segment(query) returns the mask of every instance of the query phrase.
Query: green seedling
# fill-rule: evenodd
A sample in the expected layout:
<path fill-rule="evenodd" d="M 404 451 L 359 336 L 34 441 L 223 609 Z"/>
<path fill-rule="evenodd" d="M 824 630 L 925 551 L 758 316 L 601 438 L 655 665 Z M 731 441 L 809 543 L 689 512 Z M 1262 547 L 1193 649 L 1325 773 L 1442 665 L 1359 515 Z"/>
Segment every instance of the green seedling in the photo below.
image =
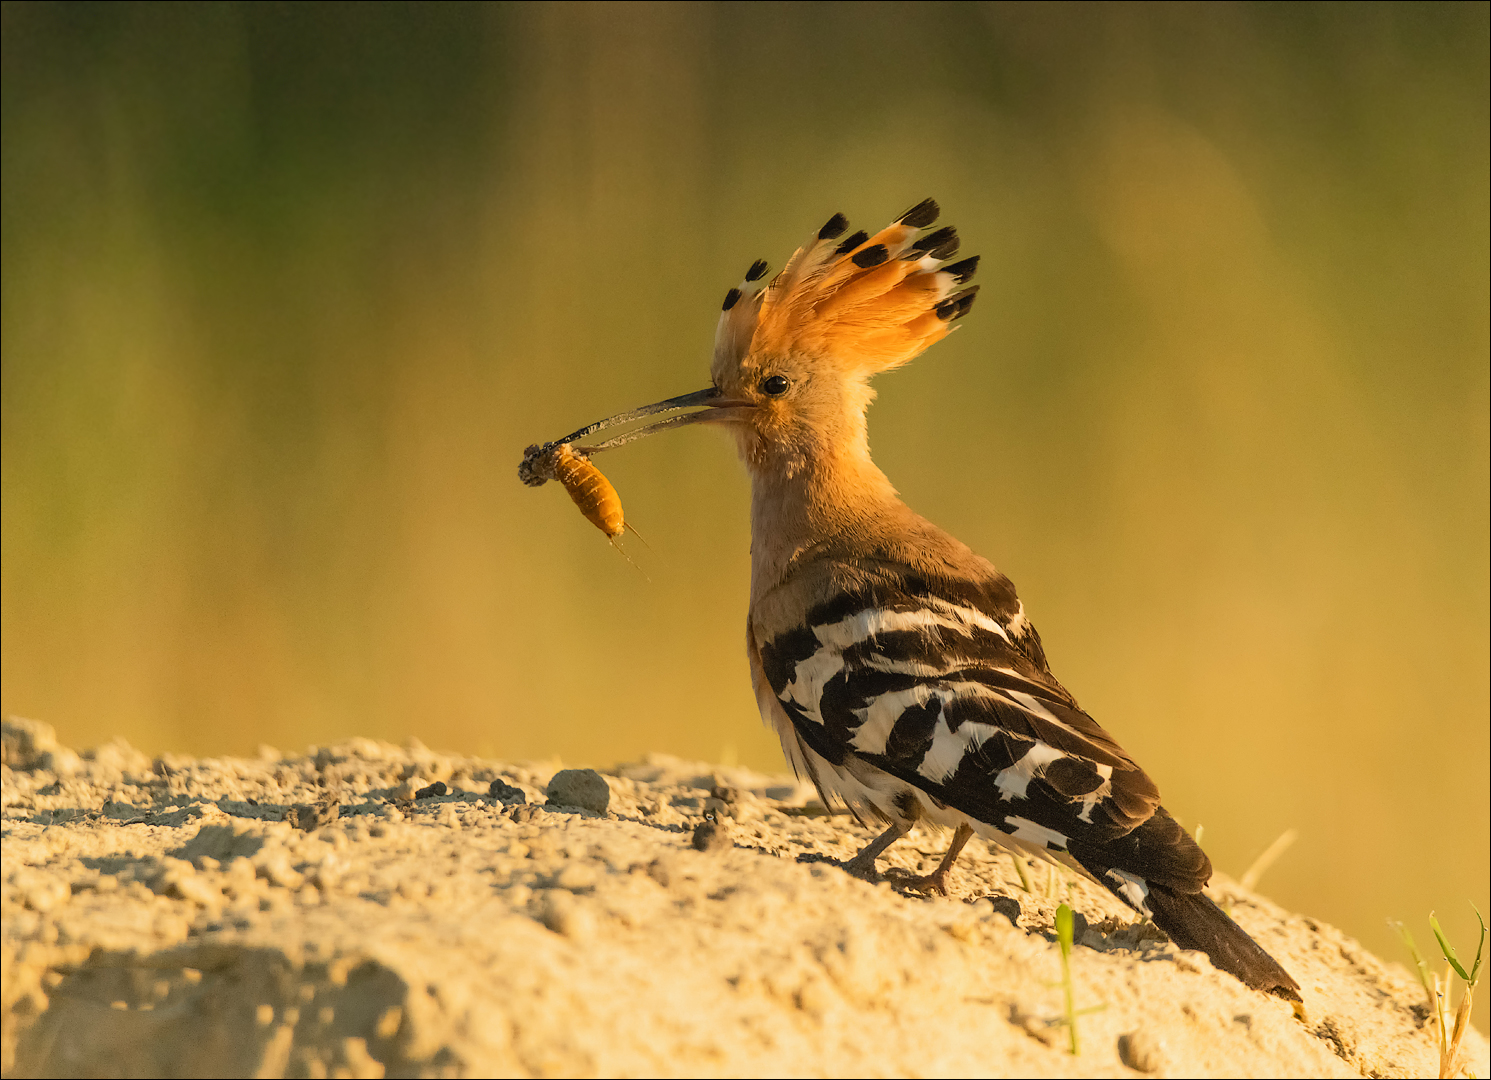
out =
<path fill-rule="evenodd" d="M 1476 956 L 1468 972 L 1460 961 L 1455 949 L 1448 942 L 1436 917 L 1431 912 L 1430 925 L 1448 966 L 1441 985 L 1440 975 L 1433 971 L 1418 949 L 1412 935 L 1401 922 L 1390 921 L 1414 960 L 1415 968 L 1427 999 L 1431 1017 L 1437 1029 L 1440 1064 L 1438 1075 L 1444 1080 L 1455 1075 L 1461 1042 L 1468 1027 L 1488 929 L 1478 910 L 1473 907 L 1480 927 Z M 1451 990 L 1449 974 L 1451 970 L 1462 979 L 1464 986 L 1452 1027 L 1447 1015 Z"/>
<path fill-rule="evenodd" d="M 1445 1031 L 1441 1010 L 1441 1078 L 1453 1076 L 1462 1038 L 1469 1025 L 1473 999 L 1483 958 L 1483 951 L 1488 929 L 1479 911 L 1473 906 L 1479 925 L 1479 935 L 1475 958 L 1468 973 L 1445 936 L 1438 921 L 1431 911 L 1429 922 L 1444 958 L 1464 984 L 1454 1022 L 1453 1032 L 1448 1041 L 1448 1049 L 1444 1049 Z M 1449 980 L 1446 973 L 1445 997 L 1448 998 Z"/>
<path fill-rule="evenodd" d="M 1439 990 L 1439 979 L 1422 956 L 1410 931 L 1401 921 L 1389 920 L 1389 924 L 1396 930 L 1414 961 L 1416 974 L 1425 993 L 1430 1019 L 1438 1033 L 1438 1045 L 1440 1053 L 1440 1075 L 1445 1076 L 1444 1066 L 1447 1052 L 1446 1030 L 1443 997 Z"/>
<path fill-rule="evenodd" d="M 1435 977 L 1418 949 L 1410 931 L 1401 921 L 1389 920 L 1389 924 L 1398 934 L 1415 962 L 1415 969 L 1425 993 L 1431 1017 L 1437 1016 L 1439 1011 L 1438 997 L 1434 984 Z"/>
<path fill-rule="evenodd" d="M 1066 903 L 1058 905 L 1055 916 L 1055 927 L 1061 955 L 1062 971 L 1061 985 L 1064 993 L 1064 1016 L 1055 1023 L 1065 1024 L 1068 1030 L 1070 1055 L 1079 1055 L 1080 1049 L 1077 1020 L 1081 1016 L 1100 1011 L 1105 1008 L 1105 1003 L 1078 1010 L 1075 1006 L 1075 992 L 1071 971 L 1070 960 L 1073 947 L 1074 923 L 1072 910 Z"/>

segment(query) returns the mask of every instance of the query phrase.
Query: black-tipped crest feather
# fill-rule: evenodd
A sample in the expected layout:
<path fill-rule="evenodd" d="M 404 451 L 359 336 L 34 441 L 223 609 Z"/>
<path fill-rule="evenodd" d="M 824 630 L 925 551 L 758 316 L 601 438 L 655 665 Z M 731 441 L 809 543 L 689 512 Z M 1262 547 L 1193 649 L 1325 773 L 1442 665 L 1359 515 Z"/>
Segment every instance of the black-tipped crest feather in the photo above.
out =
<path fill-rule="evenodd" d="M 916 241 L 911 247 L 911 251 L 919 255 L 925 254 L 943 246 L 950 241 L 956 242 L 956 229 L 951 226 L 945 226 Z"/>
<path fill-rule="evenodd" d="M 934 199 L 927 198 L 912 207 L 897 219 L 898 223 L 914 228 L 924 228 L 935 222 L 940 214 L 940 207 Z"/>
<path fill-rule="evenodd" d="M 951 321 L 963 317 L 971 308 L 980 286 L 974 285 L 945 299 L 936 309 L 938 316 L 945 321 Z"/>
<path fill-rule="evenodd" d="M 929 257 L 939 260 L 948 259 L 956 255 L 961 245 L 960 239 L 955 232 L 950 238 L 927 253 Z"/>
<path fill-rule="evenodd" d="M 841 242 L 835 250 L 835 255 L 843 255 L 858 247 L 869 239 L 869 234 L 860 229 Z"/>
<path fill-rule="evenodd" d="M 941 271 L 949 274 L 955 284 L 963 284 L 970 280 L 976 272 L 981 256 L 973 256 L 959 262 L 942 267 Z"/>

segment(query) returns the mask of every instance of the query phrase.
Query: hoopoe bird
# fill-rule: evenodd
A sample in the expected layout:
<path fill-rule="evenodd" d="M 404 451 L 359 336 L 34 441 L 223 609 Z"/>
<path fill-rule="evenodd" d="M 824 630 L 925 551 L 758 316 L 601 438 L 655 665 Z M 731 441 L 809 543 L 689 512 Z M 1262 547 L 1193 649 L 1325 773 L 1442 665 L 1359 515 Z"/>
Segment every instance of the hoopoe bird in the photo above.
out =
<path fill-rule="evenodd" d="M 844 805 L 863 823 L 884 831 L 844 865 L 853 874 L 874 879 L 876 858 L 918 823 L 952 829 L 951 844 L 936 870 L 915 884 L 945 894 L 947 876 L 967 841 L 975 835 L 1017 853 L 1035 851 L 1077 867 L 1187 949 L 1197 949 L 1250 987 L 1299 1002 L 1297 982 L 1202 891 L 1212 874 L 1208 856 L 1161 805 L 1158 786 L 1057 680 L 1011 581 L 971 549 L 911 510 L 870 457 L 866 420 L 872 377 L 906 363 L 949 333 L 974 304 L 977 257 L 952 262 L 960 244 L 954 228 L 930 230 L 940 210 L 927 199 L 874 235 L 849 231 L 845 216 L 836 213 L 768 283 L 762 261 L 723 300 L 708 388 L 613 417 L 577 432 L 566 443 L 611 426 L 671 411 L 677 415 L 581 451 L 584 456 L 666 428 L 706 422 L 732 431 L 751 478 L 751 591 L 746 640 L 758 708 L 798 774 L 811 779 L 827 806 Z"/>

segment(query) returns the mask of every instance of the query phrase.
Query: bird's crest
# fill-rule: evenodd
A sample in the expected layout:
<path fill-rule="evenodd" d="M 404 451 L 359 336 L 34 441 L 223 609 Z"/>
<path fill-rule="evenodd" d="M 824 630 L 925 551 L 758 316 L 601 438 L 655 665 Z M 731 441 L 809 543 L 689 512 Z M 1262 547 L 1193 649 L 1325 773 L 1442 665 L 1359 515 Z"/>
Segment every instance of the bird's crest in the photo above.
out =
<path fill-rule="evenodd" d="M 978 286 L 964 287 L 977 268 L 978 256 L 948 265 L 960 242 L 952 226 L 928 232 L 940 212 L 936 202 L 927 198 L 872 237 L 862 231 L 846 236 L 850 223 L 837 213 L 790 259 L 783 270 L 763 286 L 768 266 L 762 260 L 753 264 L 741 285 L 727 293 L 717 330 L 714 359 L 716 376 L 754 357 L 809 356 L 867 376 L 902 365 L 950 332 L 953 323 L 969 311 Z"/>

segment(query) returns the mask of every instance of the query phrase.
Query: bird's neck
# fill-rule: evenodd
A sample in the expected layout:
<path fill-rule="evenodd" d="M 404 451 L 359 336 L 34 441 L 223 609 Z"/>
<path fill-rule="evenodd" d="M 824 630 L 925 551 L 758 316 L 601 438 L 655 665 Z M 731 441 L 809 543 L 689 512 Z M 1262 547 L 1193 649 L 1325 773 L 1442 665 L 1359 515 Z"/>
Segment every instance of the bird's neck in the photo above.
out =
<path fill-rule="evenodd" d="M 885 475 L 870 459 L 867 444 L 862 443 L 845 445 L 836 453 L 821 453 L 790 461 L 769 457 L 749 463 L 752 482 L 752 600 L 779 584 L 797 562 L 819 544 L 874 534 L 878 523 L 908 512 Z"/>

